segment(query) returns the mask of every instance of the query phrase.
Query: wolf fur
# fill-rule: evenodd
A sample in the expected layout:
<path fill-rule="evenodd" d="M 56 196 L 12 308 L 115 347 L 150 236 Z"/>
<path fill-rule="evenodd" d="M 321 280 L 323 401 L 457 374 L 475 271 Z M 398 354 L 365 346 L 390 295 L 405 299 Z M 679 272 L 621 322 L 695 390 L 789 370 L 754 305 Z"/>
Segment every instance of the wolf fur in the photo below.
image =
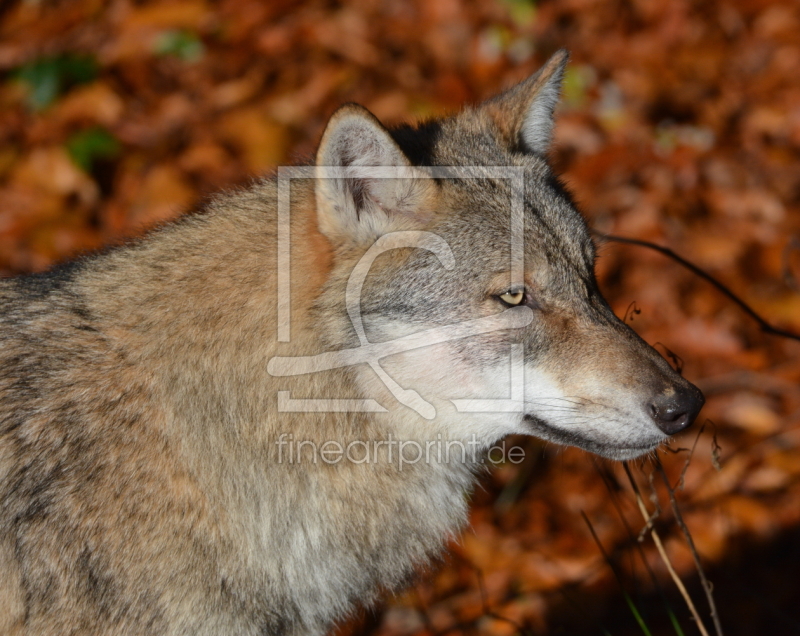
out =
<path fill-rule="evenodd" d="M 161 228 L 137 242 L 39 275 L 0 281 L 0 634 L 10 635 L 262 635 L 321 634 L 352 610 L 406 584 L 414 569 L 436 555 L 466 522 L 467 498 L 483 455 L 398 464 L 391 440 L 475 442 L 484 450 L 509 433 L 527 433 L 620 459 L 645 454 L 693 419 L 703 402 L 699 392 L 614 316 L 598 291 L 593 271 L 595 250 L 584 222 L 545 162 L 566 54 L 560 52 L 533 77 L 493 99 L 446 119 L 387 130 L 365 109 L 351 104 L 334 113 L 319 147 L 318 167 L 396 166 L 409 170 L 414 179 L 330 178 L 294 180 L 291 185 L 291 339 L 277 341 L 277 186 L 274 178 L 218 197 L 203 211 Z M 454 256 L 449 270 L 430 250 L 408 247 L 387 251 L 376 258 L 361 289 L 360 310 L 368 341 L 380 342 L 507 311 L 528 317 L 526 328 L 505 328 L 398 353 L 383 360 L 384 369 L 402 388 L 415 391 L 436 410 L 430 419 L 399 402 L 367 363 L 296 376 L 275 376 L 267 370 L 275 357 L 309 356 L 360 344 L 345 307 L 345 287 L 355 265 L 378 237 L 400 231 L 432 233 L 444 240 Z M 428 176 L 425 166 L 511 166 L 525 170 L 524 276 L 515 281 L 509 268 L 509 183 L 502 178 L 439 179 Z M 516 412 L 459 413 L 450 399 L 507 397 L 512 344 L 524 345 L 524 406 Z M 288 460 L 287 440 L 311 444 L 383 442 L 369 461 Z M 297 398 L 374 399 L 384 408 L 378 412 L 278 412 L 278 390 Z"/>

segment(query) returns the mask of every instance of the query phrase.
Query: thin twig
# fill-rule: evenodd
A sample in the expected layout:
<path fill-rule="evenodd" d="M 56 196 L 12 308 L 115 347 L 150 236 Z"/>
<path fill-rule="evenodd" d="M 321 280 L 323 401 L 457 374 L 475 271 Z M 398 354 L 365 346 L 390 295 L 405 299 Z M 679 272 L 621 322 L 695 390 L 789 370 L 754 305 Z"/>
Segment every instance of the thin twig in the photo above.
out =
<path fill-rule="evenodd" d="M 687 472 L 696 448 L 699 440 L 707 424 L 711 420 L 706 420 L 701 426 L 696 436 L 685 462 L 677 484 L 675 488 L 682 491 L 685 487 L 685 476 Z"/>
<path fill-rule="evenodd" d="M 667 489 L 673 511 L 675 518 L 685 537 L 693 558 L 709 605 L 717 636 L 722 636 L 723 633 L 716 605 L 713 596 L 713 587 L 706 577 L 700 561 L 699 555 L 697 551 L 692 537 L 686 525 L 679 508 L 675 495 L 674 490 L 671 486 L 668 478 L 659 458 L 656 457 L 655 464 L 664 484 Z"/>
<path fill-rule="evenodd" d="M 635 300 L 630 303 L 630 304 L 626 310 L 622 322 L 627 324 L 629 317 L 632 323 L 635 316 L 641 314 L 641 310 L 636 304 Z"/>
<path fill-rule="evenodd" d="M 620 506 L 618 493 L 613 490 L 610 480 L 614 479 L 614 483 L 619 484 L 615 476 L 607 474 L 600 466 L 595 458 L 594 465 L 596 470 L 601 477 L 611 498 L 612 503 L 628 535 L 629 539 L 636 548 L 642 562 L 649 576 L 654 587 L 657 591 L 666 609 L 668 615 L 672 621 L 677 621 L 674 612 L 663 588 L 648 561 L 643 546 L 642 541 L 636 538 Z M 681 636 L 683 633 L 678 624 L 673 622 L 676 632 Z"/>
<path fill-rule="evenodd" d="M 708 282 L 738 306 L 759 325 L 762 331 L 769 334 L 800 341 L 800 334 L 772 326 L 744 301 L 721 282 L 702 269 L 677 254 L 670 249 L 648 241 L 601 233 L 593 230 L 595 235 L 607 241 L 644 247 L 658 252 L 673 260 L 704 280 Z"/>
<path fill-rule="evenodd" d="M 473 564 L 470 564 L 476 573 L 481 600 L 483 615 L 502 622 L 508 623 L 516 629 L 516 633 L 525 636 L 529 634 L 529 631 L 511 619 L 498 614 L 491 609 L 485 587 L 483 574 L 482 570 Z"/>
<path fill-rule="evenodd" d="M 646 636 L 652 636 L 652 635 L 644 620 L 630 596 L 625 589 L 621 576 L 616 566 L 600 541 L 592 524 L 585 512 L 581 510 L 581 514 L 590 531 L 591 534 L 605 561 L 614 575 L 620 588 L 622 595 L 640 628 Z"/>
<path fill-rule="evenodd" d="M 469 559 L 455 551 L 452 555 L 475 573 L 477 579 L 479 596 L 480 596 L 482 614 L 477 618 L 470 621 L 462 622 L 439 631 L 432 630 L 430 618 L 426 616 L 426 621 L 429 631 L 437 636 L 441 636 L 455 630 L 463 630 L 468 627 L 474 627 L 477 622 L 482 618 L 487 617 L 512 625 L 519 636 L 533 636 L 530 630 L 524 623 L 520 624 L 513 620 L 499 614 L 493 610 L 490 605 L 484 581 L 485 579 L 482 569 L 476 565 Z M 418 599 L 422 600 L 417 590 Z"/>
<path fill-rule="evenodd" d="M 648 525 L 650 534 L 657 549 L 670 575 L 679 591 L 683 597 L 696 623 L 698 628 L 703 636 L 709 636 L 708 632 L 691 598 L 682 581 L 673 566 L 668 556 L 661 540 L 656 530 L 652 525 L 652 520 L 643 501 L 640 490 L 633 477 L 627 462 L 622 462 L 624 469 L 633 489 L 640 512 Z"/>

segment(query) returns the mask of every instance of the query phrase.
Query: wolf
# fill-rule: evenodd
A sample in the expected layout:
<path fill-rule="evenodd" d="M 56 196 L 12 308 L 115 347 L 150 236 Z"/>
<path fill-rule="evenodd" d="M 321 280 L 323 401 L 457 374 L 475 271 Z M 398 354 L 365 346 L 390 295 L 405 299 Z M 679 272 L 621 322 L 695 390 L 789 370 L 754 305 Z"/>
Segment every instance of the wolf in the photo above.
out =
<path fill-rule="evenodd" d="M 561 51 L 528 79 L 487 101 L 449 117 L 388 129 L 364 108 L 351 104 L 336 110 L 323 134 L 314 164 L 289 179 L 274 176 L 214 198 L 203 210 L 153 231 L 143 239 L 38 275 L 0 281 L 0 633 L 7 635 L 320 635 L 355 609 L 403 587 L 466 524 L 468 494 L 491 446 L 511 434 L 527 434 L 620 460 L 644 455 L 693 422 L 704 401 L 701 393 L 610 311 L 594 276 L 595 248 L 586 223 L 548 165 L 547 156 L 567 53 Z"/>

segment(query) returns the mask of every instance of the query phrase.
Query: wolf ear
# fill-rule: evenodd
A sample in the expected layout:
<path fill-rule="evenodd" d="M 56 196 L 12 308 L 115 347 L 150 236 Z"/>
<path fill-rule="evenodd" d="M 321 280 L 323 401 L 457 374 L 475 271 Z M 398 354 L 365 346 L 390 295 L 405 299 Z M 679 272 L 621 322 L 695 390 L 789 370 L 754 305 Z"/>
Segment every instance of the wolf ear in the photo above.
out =
<path fill-rule="evenodd" d="M 432 183 L 431 179 L 415 168 L 382 124 L 366 108 L 350 103 L 337 110 L 331 118 L 324 133 L 318 150 L 316 164 L 316 196 L 319 230 L 334 242 L 371 243 L 404 219 L 413 220 L 423 205 Z"/>
<path fill-rule="evenodd" d="M 559 100 L 564 73 L 569 56 L 568 52 L 563 49 L 555 53 L 538 72 L 505 92 L 487 101 L 484 105 L 507 139 L 507 143 L 513 148 L 544 155 L 550 146 L 554 124 L 554 110 Z"/>

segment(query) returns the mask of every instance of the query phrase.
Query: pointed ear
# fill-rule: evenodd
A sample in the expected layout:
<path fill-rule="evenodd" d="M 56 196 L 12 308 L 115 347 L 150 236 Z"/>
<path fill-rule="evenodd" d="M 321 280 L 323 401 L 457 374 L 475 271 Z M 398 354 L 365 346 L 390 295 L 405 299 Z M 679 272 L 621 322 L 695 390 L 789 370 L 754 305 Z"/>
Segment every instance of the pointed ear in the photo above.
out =
<path fill-rule="evenodd" d="M 564 73 L 569 56 L 568 52 L 562 49 L 555 53 L 538 72 L 510 89 L 486 102 L 483 106 L 493 118 L 503 133 L 509 146 L 516 149 L 545 155 L 551 143 L 554 124 L 553 112 L 559 100 Z"/>
<path fill-rule="evenodd" d="M 319 230 L 336 243 L 371 243 L 384 233 L 414 220 L 420 212 L 433 185 L 433 181 L 421 171 L 412 167 L 411 163 L 389 133 L 369 111 L 355 104 L 348 104 L 337 110 L 331 118 L 324 133 L 318 150 L 316 164 L 316 196 Z"/>

